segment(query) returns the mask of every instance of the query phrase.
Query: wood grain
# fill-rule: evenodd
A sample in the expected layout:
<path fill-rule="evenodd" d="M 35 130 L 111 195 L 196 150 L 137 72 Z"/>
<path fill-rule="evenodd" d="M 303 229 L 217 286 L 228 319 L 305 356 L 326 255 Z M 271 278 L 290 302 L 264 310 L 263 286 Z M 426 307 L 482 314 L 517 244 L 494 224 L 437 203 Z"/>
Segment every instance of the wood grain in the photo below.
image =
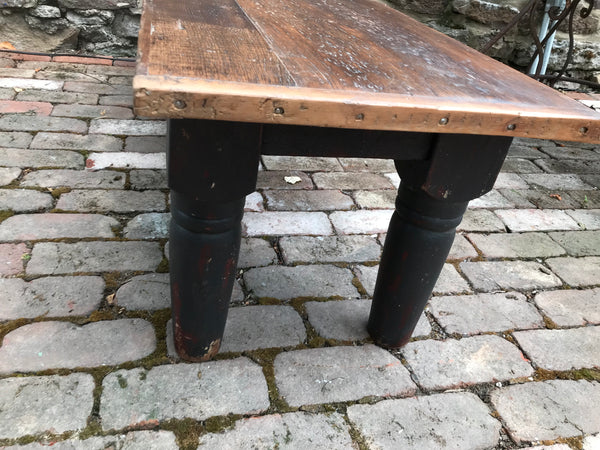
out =
<path fill-rule="evenodd" d="M 145 5 L 140 33 L 138 71 L 134 80 L 136 112 L 143 116 L 203 118 L 237 121 L 371 129 L 517 136 L 595 142 L 600 142 L 600 114 L 512 69 L 477 52 L 374 0 L 205 0 L 201 2 L 186 0 L 148 0 Z"/>

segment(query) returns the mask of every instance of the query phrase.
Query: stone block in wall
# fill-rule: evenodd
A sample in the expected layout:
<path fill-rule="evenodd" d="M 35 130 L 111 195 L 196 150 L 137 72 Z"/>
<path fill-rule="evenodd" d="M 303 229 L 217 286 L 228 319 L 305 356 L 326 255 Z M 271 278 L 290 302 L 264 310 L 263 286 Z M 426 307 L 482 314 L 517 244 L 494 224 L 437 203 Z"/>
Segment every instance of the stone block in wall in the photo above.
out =
<path fill-rule="evenodd" d="M 90 10 L 85 10 L 67 11 L 66 16 L 67 20 L 76 26 L 89 25 L 104 25 L 111 24 L 116 14 L 111 10 L 102 10 L 92 9 Z"/>
<path fill-rule="evenodd" d="M 140 20 L 139 16 L 134 16 L 122 13 L 116 15 L 116 17 L 113 23 L 113 31 L 116 36 L 134 38 L 138 37 L 139 30 Z"/>
<path fill-rule="evenodd" d="M 519 14 L 520 8 L 526 3 L 519 0 L 512 2 L 508 2 L 500 0 L 454 0 L 452 4 L 453 11 L 461 14 L 474 21 L 485 24 L 496 24 L 509 23 L 515 16 Z"/>
<path fill-rule="evenodd" d="M 443 13 L 449 2 L 449 0 L 389 0 L 389 2 L 399 7 L 400 10 L 407 12 L 412 12 L 430 15 L 439 15 Z"/>
<path fill-rule="evenodd" d="M 597 32 L 600 26 L 600 13 L 598 10 L 594 10 L 588 17 L 584 18 L 581 17 L 580 12 L 584 6 L 580 4 L 574 16 L 573 25 L 574 33 L 579 34 L 592 34 Z M 564 32 L 568 32 L 568 21 L 564 21 L 559 28 L 559 30 Z"/>
<path fill-rule="evenodd" d="M 31 28 L 24 19 L 23 14 L 14 13 L 9 15 L 4 15 L 0 14 L 0 28 L 3 34 L 9 37 L 8 40 L 17 50 L 49 53 L 54 52 L 61 52 L 76 49 L 77 47 L 78 30 L 70 27 L 56 32 L 55 34 L 50 35 L 38 29 Z"/>
<path fill-rule="evenodd" d="M 58 0 L 59 6 L 67 9 L 80 10 L 94 9 L 111 10 L 136 7 L 137 5 L 137 0 Z"/>
<path fill-rule="evenodd" d="M 62 31 L 70 28 L 70 24 L 67 20 L 62 18 L 54 19 L 43 19 L 33 16 L 27 15 L 24 17 L 26 22 L 30 28 L 39 30 L 50 35 L 54 35 Z"/>
<path fill-rule="evenodd" d="M 61 18 L 61 12 L 59 8 L 53 6 L 47 5 L 41 5 L 37 7 L 30 10 L 28 14 L 35 17 L 47 19 L 50 18 Z"/>
<path fill-rule="evenodd" d="M 0 9 L 5 8 L 32 8 L 38 5 L 38 0 L 2 0 L 0 3 Z"/>

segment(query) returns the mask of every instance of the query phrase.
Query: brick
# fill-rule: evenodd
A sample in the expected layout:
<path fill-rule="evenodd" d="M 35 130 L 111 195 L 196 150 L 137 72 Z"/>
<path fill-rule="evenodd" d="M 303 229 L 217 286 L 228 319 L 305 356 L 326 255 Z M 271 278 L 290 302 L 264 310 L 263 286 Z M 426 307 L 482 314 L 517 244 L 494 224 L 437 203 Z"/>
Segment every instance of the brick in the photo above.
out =
<path fill-rule="evenodd" d="M 563 280 L 569 285 L 580 287 L 598 285 L 600 278 L 600 257 L 590 256 L 591 257 L 574 258 L 570 257 L 552 258 L 546 261 L 550 268 Z"/>
<path fill-rule="evenodd" d="M 113 136 L 103 135 L 85 135 L 66 133 L 51 133 L 41 132 L 36 135 L 30 147 L 34 149 L 54 149 L 77 150 L 95 151 L 118 152 L 122 150 L 122 140 Z"/>
<path fill-rule="evenodd" d="M 373 237 L 356 235 L 354 236 L 330 236 L 320 237 L 298 236 L 282 237 L 279 243 L 285 264 L 291 264 L 299 262 L 321 263 L 334 262 L 354 262 L 379 261 L 381 254 L 381 248 Z"/>
<path fill-rule="evenodd" d="M 476 232 L 503 232 L 507 229 L 504 224 L 492 211 L 484 210 L 467 210 L 464 215 L 462 221 L 457 228 L 457 231 Z"/>
<path fill-rule="evenodd" d="M 393 159 L 359 158 L 338 158 L 340 164 L 341 164 L 345 171 L 352 172 L 392 172 L 396 170 L 395 167 Z"/>
<path fill-rule="evenodd" d="M 549 233 L 549 236 L 555 241 L 563 247 L 570 256 L 595 256 L 600 255 L 600 231 L 571 231 L 567 232 L 559 232 Z M 555 257 L 559 255 L 551 255 Z"/>
<path fill-rule="evenodd" d="M 60 104 L 55 106 L 51 116 L 64 117 L 85 118 L 96 119 L 100 118 L 111 119 L 133 119 L 134 115 L 131 109 L 117 106 L 111 106 L 101 105 L 97 106 L 93 105 L 71 104 Z"/>
<path fill-rule="evenodd" d="M 579 290 L 570 289 L 540 292 L 535 296 L 534 300 L 538 307 L 555 323 L 560 327 L 579 326 L 583 326 L 589 324 L 600 324 L 600 288 L 595 289 Z"/>
<path fill-rule="evenodd" d="M 595 229 L 600 229 L 600 209 L 593 210 L 585 210 L 567 211 L 567 214 L 573 218 L 578 224 L 582 229 L 586 229 L 590 230 Z"/>
<path fill-rule="evenodd" d="M 128 239 L 159 239 L 168 237 L 169 229 L 169 224 L 172 216 L 168 213 L 144 213 L 136 216 L 128 222 L 124 229 L 124 236 Z"/>
<path fill-rule="evenodd" d="M 266 240 L 258 238 L 242 238 L 239 256 L 238 265 L 239 268 L 245 268 L 262 266 L 266 266 L 277 263 L 278 258 L 276 253 L 271 244 Z"/>
<path fill-rule="evenodd" d="M 475 384 L 501 381 L 528 377 L 535 371 L 525 360 L 518 348 L 507 341 L 495 335 L 486 335 L 465 338 L 458 340 L 450 339 L 443 341 L 429 340 L 410 342 L 401 351 L 416 377 L 417 383 L 425 389 L 443 389 L 463 387 Z"/>
<path fill-rule="evenodd" d="M 96 212 L 104 212 L 109 211 L 126 213 L 140 211 L 163 211 L 166 207 L 165 195 L 159 191 L 146 191 L 142 192 L 132 191 L 98 190 L 74 190 L 60 196 L 56 206 L 57 209 L 67 211 Z"/>
<path fill-rule="evenodd" d="M 147 136 L 145 135 L 164 136 L 166 133 L 166 121 L 160 120 L 130 120 L 108 119 L 95 119 L 91 121 L 89 133 L 94 134 L 124 135 Z"/>
<path fill-rule="evenodd" d="M 294 412 L 296 413 L 279 414 L 243 419 L 236 422 L 234 428 L 220 433 L 209 433 L 200 437 L 200 448 L 222 449 L 227 448 L 257 448 L 297 448 L 306 447 L 317 450 L 344 450 L 354 447 L 347 425 L 342 416 L 337 413 L 321 414 L 311 414 L 304 412 Z"/>
<path fill-rule="evenodd" d="M 0 168 L 0 186 L 10 185 L 12 182 L 20 176 L 21 172 L 20 168 Z"/>
<path fill-rule="evenodd" d="M 10 210 L 16 212 L 32 212 L 42 210 L 51 207 L 53 202 L 52 196 L 49 194 L 27 189 L 0 189 L 0 210 Z"/>
<path fill-rule="evenodd" d="M 558 329 L 521 331 L 513 333 L 513 335 L 523 350 L 537 366 L 547 370 L 568 370 L 584 368 L 594 368 L 600 366 L 600 354 L 598 350 L 598 343 L 600 339 L 600 326 L 590 326 L 563 330 Z"/>
<path fill-rule="evenodd" d="M 533 305 L 529 303 L 524 295 L 516 292 L 506 293 L 432 297 L 429 303 L 429 310 L 447 332 L 465 335 L 471 335 L 489 332 L 498 332 L 515 329 L 543 328 L 544 324 L 542 317 Z"/>
<path fill-rule="evenodd" d="M 169 431 L 137 431 L 119 435 L 101 436 L 92 437 L 84 440 L 74 439 L 68 439 L 64 441 L 53 441 L 49 444 L 45 442 L 41 443 L 33 443 L 22 446 L 5 447 L 9 450 L 47 450 L 50 444 L 54 450 L 95 450 L 118 449 L 147 449 L 178 450 L 175 435 Z"/>
<path fill-rule="evenodd" d="M 24 265 L 24 257 L 29 254 L 29 251 L 25 244 L 0 244 L 0 276 L 7 276 L 18 275 L 23 271 Z"/>
<path fill-rule="evenodd" d="M 93 105 L 98 103 L 98 95 L 89 93 L 80 93 L 48 90 L 28 89 L 17 94 L 16 99 L 20 101 L 38 101 L 54 103 L 64 103 L 71 104 L 76 103 Z"/>
<path fill-rule="evenodd" d="M 27 266 L 26 273 L 33 275 L 56 274 L 64 274 L 80 272 L 92 272 L 135 271 L 151 271 L 155 269 L 163 258 L 158 243 L 152 242 L 79 242 L 74 244 L 64 243 L 39 243 L 34 246 L 31 259 Z"/>
<path fill-rule="evenodd" d="M 262 161 L 265 168 L 270 171 L 286 171 L 290 170 L 307 171 L 339 171 L 343 170 L 341 166 L 336 158 L 322 157 L 283 156 L 278 156 L 262 155 Z"/>
<path fill-rule="evenodd" d="M 129 107 L 129 108 L 133 107 L 133 95 L 101 95 L 98 101 L 99 106 L 100 105 L 114 106 Z"/>
<path fill-rule="evenodd" d="M 117 304 L 130 310 L 158 310 L 170 307 L 170 293 L 169 274 L 161 273 L 151 273 L 134 277 L 122 285 L 117 291 L 114 299 Z"/>
<path fill-rule="evenodd" d="M 468 237 L 473 243 L 482 253 L 486 258 L 522 258 L 545 257 L 565 255 L 565 250 L 547 235 L 543 233 L 530 232 L 528 233 L 502 233 L 485 235 L 483 234 L 469 234 Z"/>
<path fill-rule="evenodd" d="M 87 427 L 87 419 L 92 412 L 94 383 L 93 377 L 89 374 L 75 373 L 65 376 L 40 376 L 20 378 L 8 378 L 0 380 L 0 439 L 13 439 L 45 432 L 59 434 L 69 431 L 80 431 Z"/>
<path fill-rule="evenodd" d="M 477 252 L 473 246 L 464 236 L 460 234 L 456 234 L 454 241 L 448 255 L 447 260 L 460 260 L 470 258 L 475 258 L 478 256 Z"/>
<path fill-rule="evenodd" d="M 260 212 L 264 211 L 264 201 L 262 195 L 258 192 L 254 192 L 246 196 L 245 200 L 244 211 L 247 212 Z"/>
<path fill-rule="evenodd" d="M 360 341 L 368 338 L 367 325 L 368 318 L 372 302 L 371 300 L 355 299 L 350 300 L 319 302 L 305 302 L 305 306 L 309 321 L 319 335 L 327 339 L 333 339 L 343 341 Z M 419 320 L 413 333 L 413 337 L 428 336 L 431 332 L 431 327 L 424 313 Z"/>
<path fill-rule="evenodd" d="M 519 173 L 542 173 L 543 171 L 539 167 L 529 160 L 517 158 L 509 158 L 511 159 L 506 159 L 502 166 L 501 170 L 504 172 Z"/>
<path fill-rule="evenodd" d="M 583 182 L 579 176 L 572 174 L 525 174 L 521 177 L 531 186 L 548 190 L 568 190 L 587 189 L 591 189 L 591 186 Z"/>
<path fill-rule="evenodd" d="M 246 236 L 277 235 L 329 235 L 333 234 L 332 228 L 326 214 L 322 212 L 267 212 L 257 213 L 251 212 L 245 214 L 242 221 L 243 228 Z"/>
<path fill-rule="evenodd" d="M 303 343 L 306 338 L 306 331 L 301 318 L 291 306 L 269 305 L 258 305 L 256 306 L 243 306 L 229 309 L 222 345 L 220 349 L 220 353 L 249 351 L 259 349 L 296 346 Z"/>
<path fill-rule="evenodd" d="M 306 191 L 298 190 L 294 191 L 290 190 L 271 190 L 264 193 L 266 198 L 269 210 L 280 211 L 307 211 L 346 210 L 351 209 L 354 205 L 353 199 L 337 190 L 314 190 Z"/>
<path fill-rule="evenodd" d="M 41 80 L 32 79 L 24 78 L 0 78 L 0 88 L 34 89 L 45 90 L 61 90 L 63 86 L 63 82 L 59 81 Z"/>
<path fill-rule="evenodd" d="M 258 414 L 270 407 L 267 386 L 261 367 L 246 358 L 238 358 L 233 360 L 215 361 L 198 364 L 179 364 L 154 367 L 148 371 L 142 368 L 116 371 L 106 376 L 103 381 L 103 387 L 100 405 L 100 413 L 103 430 L 120 429 L 151 421 L 160 421 L 189 418 L 197 420 L 204 420 L 210 417 L 231 414 Z"/>
<path fill-rule="evenodd" d="M 537 160 L 536 163 L 545 171 L 549 173 L 564 174 L 596 174 L 600 172 L 600 160 L 591 161 L 581 160 Z"/>
<path fill-rule="evenodd" d="M 259 171 L 257 179 L 257 189 L 262 190 L 276 189 L 281 190 L 285 189 L 294 190 L 300 190 L 313 189 L 313 183 L 310 177 L 306 173 L 297 171 Z M 286 181 L 286 178 L 300 178 L 300 182 L 293 182 L 293 183 Z"/>
<path fill-rule="evenodd" d="M 74 238 L 106 238 L 115 237 L 112 228 L 120 225 L 116 219 L 96 214 L 49 214 L 23 214 L 10 217 L 0 224 L 0 241 L 27 241 L 45 239 Z"/>
<path fill-rule="evenodd" d="M 394 210 L 358 210 L 356 211 L 336 211 L 330 214 L 331 221 L 337 232 L 343 234 L 367 234 L 386 233 Z"/>
<path fill-rule="evenodd" d="M 125 139 L 125 152 L 144 153 L 149 153 L 166 152 L 167 146 L 167 141 L 165 137 L 159 136 L 130 136 Z"/>
<path fill-rule="evenodd" d="M 510 386 L 492 391 L 491 396 L 491 401 L 501 417 L 511 438 L 517 443 L 533 441 L 551 440 L 594 433 L 600 431 L 600 383 L 587 381 L 559 380 L 520 384 Z"/>
<path fill-rule="evenodd" d="M 528 189 L 528 185 L 521 176 L 515 173 L 511 173 L 501 172 L 498 176 L 494 185 L 494 189 Z"/>
<path fill-rule="evenodd" d="M 74 81 L 66 81 L 63 87 L 64 91 L 93 94 L 110 95 L 132 95 L 132 86 L 112 85 L 101 83 Z"/>
<path fill-rule="evenodd" d="M 117 171 L 103 170 L 94 172 L 90 171 L 62 169 L 55 170 L 40 170 L 27 173 L 21 180 L 20 185 L 26 187 L 43 187 L 47 188 L 68 187 L 75 189 L 124 189 L 126 178 L 126 174 Z"/>
<path fill-rule="evenodd" d="M 350 270 L 330 265 L 304 265 L 295 267 L 275 266 L 263 267 L 250 269 L 244 273 L 244 280 L 248 289 L 260 298 L 267 297 L 285 300 L 300 297 L 317 297 L 321 298 L 330 297 L 355 298 L 359 296 L 357 291 L 352 283 L 353 275 Z"/>
<path fill-rule="evenodd" d="M 460 263 L 460 268 L 472 284 L 475 289 L 486 292 L 491 292 L 497 290 L 528 290 L 548 288 L 561 286 L 563 284 L 558 277 L 549 270 L 537 262 L 527 261 L 485 261 L 483 262 L 464 262 Z"/>
<path fill-rule="evenodd" d="M 318 189 L 335 189 L 350 190 L 359 189 L 364 190 L 375 189 L 393 189 L 393 186 L 385 176 L 377 174 L 369 173 L 332 172 L 322 172 L 313 174 L 313 180 Z"/>
<path fill-rule="evenodd" d="M 90 314 L 99 306 L 103 298 L 104 282 L 101 277 L 91 276 L 81 276 L 77 277 L 43 277 L 27 282 L 19 278 L 0 278 L 0 320 L 15 320 L 21 318 L 50 317 L 82 316 Z"/>
<path fill-rule="evenodd" d="M 13 132 L 9 131 L 7 132 L 0 132 L 0 147 L 13 148 L 28 148 L 33 138 L 32 134 L 25 132 Z"/>
<path fill-rule="evenodd" d="M 475 395 L 469 392 L 450 393 L 421 396 L 405 399 L 385 400 L 373 405 L 353 405 L 348 408 L 348 416 L 351 422 L 360 433 L 371 448 L 405 449 L 427 449 L 454 448 L 464 450 L 475 450 L 495 447 L 498 442 L 501 428 L 501 423 L 490 415 L 488 407 Z"/>
<path fill-rule="evenodd" d="M 512 232 L 537 231 L 574 230 L 579 230 L 580 228 L 574 219 L 563 211 L 553 210 L 518 209 L 514 210 L 499 210 L 495 212 Z"/>
<path fill-rule="evenodd" d="M 410 378 L 408 370 L 399 361 L 386 351 L 373 345 L 366 345 L 359 347 L 336 347 L 300 350 L 281 353 L 275 358 L 274 367 L 276 384 L 283 399 L 292 407 L 307 405 L 356 400 L 369 396 L 409 396 L 415 393 L 416 387 Z"/>
<path fill-rule="evenodd" d="M 4 101 L 0 101 L 0 114 L 8 114 L 21 113 L 34 114 L 38 116 L 48 116 L 52 112 L 53 106 L 52 104 L 43 102 L 35 102 L 13 101 L 6 100 Z"/>
<path fill-rule="evenodd" d="M 86 168 L 97 170 L 107 168 L 123 168 L 146 169 L 166 169 L 166 155 L 162 153 L 91 153 L 86 161 Z"/>
<path fill-rule="evenodd" d="M 93 367 L 105 365 L 114 365 L 143 358 L 155 350 L 156 344 L 154 329 L 150 323 L 141 319 L 120 319 L 95 322 L 80 326 L 67 322 L 46 321 L 34 323 L 17 328 L 6 335 L 0 348 L 0 373 L 33 372 L 57 368 Z"/>
<path fill-rule="evenodd" d="M 392 190 L 380 190 L 378 191 L 356 191 L 353 195 L 358 206 L 363 209 L 395 209 L 396 191 Z"/>
<path fill-rule="evenodd" d="M 514 208 L 514 203 L 508 199 L 504 197 L 501 193 L 495 190 L 492 190 L 484 195 L 469 202 L 469 208 L 473 209 L 482 208 Z"/>
<path fill-rule="evenodd" d="M 39 116 L 33 116 L 22 114 L 8 114 L 0 117 L 0 130 L 5 131 L 61 131 L 68 130 L 77 133 L 84 133 L 88 130 L 86 122 L 77 119 Z"/>
<path fill-rule="evenodd" d="M 130 170 L 130 180 L 131 188 L 136 190 L 153 189 L 167 189 L 167 177 L 166 170 Z"/>

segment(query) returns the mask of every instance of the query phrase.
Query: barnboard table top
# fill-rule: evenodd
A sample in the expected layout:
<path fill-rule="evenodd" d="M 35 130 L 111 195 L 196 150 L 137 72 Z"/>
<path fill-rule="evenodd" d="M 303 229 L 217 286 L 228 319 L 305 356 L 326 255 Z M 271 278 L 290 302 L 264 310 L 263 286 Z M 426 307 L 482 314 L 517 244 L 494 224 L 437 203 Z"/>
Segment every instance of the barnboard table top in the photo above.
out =
<path fill-rule="evenodd" d="M 538 82 L 430 28 L 375 0 L 146 0 L 141 23 L 137 72 L 134 81 L 136 113 L 143 116 L 169 118 L 191 118 L 384 130 L 501 135 L 600 143 L 600 114 Z"/>

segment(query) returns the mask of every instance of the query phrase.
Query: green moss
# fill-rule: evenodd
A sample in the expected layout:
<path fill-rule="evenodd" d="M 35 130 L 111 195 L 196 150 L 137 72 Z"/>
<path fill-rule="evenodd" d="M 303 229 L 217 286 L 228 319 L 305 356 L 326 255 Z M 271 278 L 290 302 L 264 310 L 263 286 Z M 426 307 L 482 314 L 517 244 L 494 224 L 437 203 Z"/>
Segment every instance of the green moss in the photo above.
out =
<path fill-rule="evenodd" d="M 577 380 L 600 381 L 600 369 L 594 368 L 582 368 L 584 369 L 579 369 L 567 371 L 554 371 L 542 369 L 537 369 L 533 378 L 537 381 L 543 381 L 556 379 L 565 380 Z"/>
<path fill-rule="evenodd" d="M 165 257 L 163 257 L 163 258 L 156 269 L 156 272 L 159 273 L 168 273 L 169 271 L 169 260 Z"/>
<path fill-rule="evenodd" d="M 271 413 L 281 413 L 294 411 L 298 408 L 291 408 L 282 398 L 276 386 L 274 370 L 274 360 L 281 350 L 274 348 L 272 349 L 261 349 L 246 353 L 252 360 L 261 366 L 267 383 L 269 396 L 271 407 L 268 412 Z"/>
<path fill-rule="evenodd" d="M 16 329 L 23 326 L 33 322 L 31 319 L 19 319 L 11 321 L 4 323 L 0 323 L 0 344 L 6 334 L 7 334 Z"/>
<path fill-rule="evenodd" d="M 220 433 L 234 427 L 236 421 L 241 419 L 243 417 L 241 415 L 229 414 L 231 415 L 223 416 L 211 417 L 204 422 L 204 427 L 207 433 Z"/>
<path fill-rule="evenodd" d="M 55 188 L 48 188 L 48 190 L 54 199 L 58 199 L 63 193 L 67 193 L 71 192 L 72 189 L 68 187 L 59 187 Z"/>
<path fill-rule="evenodd" d="M 548 317 L 546 316 L 543 317 L 543 318 L 545 326 L 549 329 L 557 329 L 558 327 L 558 325 Z"/>
<path fill-rule="evenodd" d="M 282 302 L 279 299 L 267 297 L 262 298 L 258 299 L 258 304 L 261 305 L 281 305 Z"/>
<path fill-rule="evenodd" d="M 128 385 L 127 381 L 121 374 L 117 374 L 117 378 L 119 386 L 123 389 L 125 389 Z"/>
<path fill-rule="evenodd" d="M 15 214 L 13 211 L 9 210 L 0 210 L 0 223 L 7 219 Z"/>
<path fill-rule="evenodd" d="M 161 423 L 161 429 L 173 432 L 175 435 L 177 444 L 181 450 L 196 450 L 199 442 L 199 438 L 203 431 L 202 425 L 194 419 L 187 418 L 178 420 L 174 419 Z"/>

